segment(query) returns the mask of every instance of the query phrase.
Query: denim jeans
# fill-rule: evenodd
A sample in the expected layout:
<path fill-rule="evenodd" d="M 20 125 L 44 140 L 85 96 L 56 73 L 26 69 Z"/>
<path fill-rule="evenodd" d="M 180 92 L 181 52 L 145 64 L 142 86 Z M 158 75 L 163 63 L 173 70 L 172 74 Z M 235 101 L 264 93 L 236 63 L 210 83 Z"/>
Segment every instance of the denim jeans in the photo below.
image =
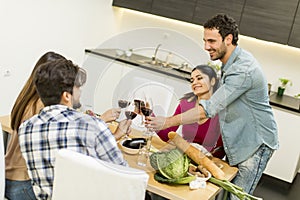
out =
<path fill-rule="evenodd" d="M 10 200 L 36 200 L 36 198 L 33 190 L 32 185 L 30 180 L 24 181 L 14 181 L 6 179 L 5 185 L 6 183 L 5 190 L 5 197 Z"/>
<path fill-rule="evenodd" d="M 252 195 L 261 177 L 264 170 L 265 170 L 266 166 L 274 151 L 274 150 L 263 144 L 260 147 L 250 158 L 243 162 L 237 165 L 237 166 L 239 170 L 237 175 L 233 180 L 232 182 L 237 185 L 243 188 L 244 191 Z M 239 198 L 232 194 L 230 194 L 229 199 L 232 200 L 238 200 Z"/>

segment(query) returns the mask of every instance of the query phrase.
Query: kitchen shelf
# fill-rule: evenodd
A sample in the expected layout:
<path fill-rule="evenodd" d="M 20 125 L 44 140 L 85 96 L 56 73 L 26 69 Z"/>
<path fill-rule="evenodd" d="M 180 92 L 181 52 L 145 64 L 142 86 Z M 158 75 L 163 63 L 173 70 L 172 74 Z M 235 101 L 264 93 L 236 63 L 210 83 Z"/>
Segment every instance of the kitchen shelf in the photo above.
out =
<path fill-rule="evenodd" d="M 121 55 L 118 55 L 117 52 L 120 51 L 122 52 L 124 50 L 116 49 L 85 49 L 85 53 L 90 53 L 96 55 L 114 60 L 120 62 L 138 67 L 148 70 L 164 74 L 168 76 L 172 76 L 172 77 L 188 81 L 190 80 L 190 72 L 184 71 L 177 68 L 169 67 L 165 67 L 161 65 L 150 64 L 151 59 L 152 58 L 141 55 L 133 53 L 129 57 L 125 55 L 125 53 Z"/>
<path fill-rule="evenodd" d="M 293 112 L 300 113 L 300 99 L 290 96 L 286 95 L 280 96 L 278 96 L 276 92 L 272 92 L 270 96 L 270 104 L 274 106 L 288 110 Z"/>

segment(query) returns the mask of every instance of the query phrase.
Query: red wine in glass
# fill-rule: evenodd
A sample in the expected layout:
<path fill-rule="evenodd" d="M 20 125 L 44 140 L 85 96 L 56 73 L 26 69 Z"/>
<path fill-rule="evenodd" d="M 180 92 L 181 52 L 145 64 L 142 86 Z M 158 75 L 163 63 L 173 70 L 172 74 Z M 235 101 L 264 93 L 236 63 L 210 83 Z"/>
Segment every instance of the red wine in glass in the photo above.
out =
<path fill-rule="evenodd" d="M 141 107 L 144 107 L 145 105 L 144 101 L 136 99 L 134 99 L 134 103 L 136 112 L 140 113 L 141 111 Z"/>
<path fill-rule="evenodd" d="M 145 117 L 146 115 L 146 117 L 151 115 L 152 113 L 152 109 L 145 107 L 141 107 L 141 110 L 144 115 Z"/>
<path fill-rule="evenodd" d="M 137 115 L 135 112 L 131 111 L 125 111 L 125 114 L 127 119 L 131 119 L 131 120 L 135 118 Z"/>
<path fill-rule="evenodd" d="M 118 100 L 118 104 L 120 108 L 125 108 L 130 105 L 130 102 L 126 100 Z"/>

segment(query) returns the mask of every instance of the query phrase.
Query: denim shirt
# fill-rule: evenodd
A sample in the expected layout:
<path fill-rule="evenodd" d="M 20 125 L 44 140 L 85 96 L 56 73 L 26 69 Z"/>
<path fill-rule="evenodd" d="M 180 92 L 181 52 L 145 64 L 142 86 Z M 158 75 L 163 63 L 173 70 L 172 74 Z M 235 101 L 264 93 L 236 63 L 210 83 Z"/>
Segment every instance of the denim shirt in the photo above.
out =
<path fill-rule="evenodd" d="M 206 113 L 206 116 L 210 118 L 214 116 L 218 113 L 222 132 L 222 137 L 225 151 L 229 161 L 230 165 L 235 165 L 246 160 L 263 144 L 264 144 L 273 149 L 277 149 L 279 145 L 278 140 L 277 126 L 273 114 L 272 109 L 269 103 L 269 99 L 266 79 L 264 76 L 259 64 L 251 54 L 237 46 L 231 55 L 226 64 L 222 66 L 222 76 L 219 89 L 217 90 L 209 100 L 200 100 L 198 104 L 202 105 Z"/>

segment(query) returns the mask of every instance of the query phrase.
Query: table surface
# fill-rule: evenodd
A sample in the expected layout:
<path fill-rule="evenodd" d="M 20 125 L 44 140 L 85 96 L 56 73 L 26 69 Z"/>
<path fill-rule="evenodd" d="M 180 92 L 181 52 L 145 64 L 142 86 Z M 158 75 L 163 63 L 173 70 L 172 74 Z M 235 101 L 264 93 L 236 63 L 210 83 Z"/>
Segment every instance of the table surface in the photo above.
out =
<path fill-rule="evenodd" d="M 139 169 L 146 171 L 149 175 L 149 179 L 147 189 L 149 191 L 160 195 L 169 199 L 180 200 L 187 200 L 191 199 L 206 200 L 213 199 L 220 192 L 221 188 L 209 182 L 208 181 L 205 189 L 190 190 L 188 185 L 172 185 L 164 184 L 157 182 L 154 178 L 155 171 L 151 166 L 148 160 L 147 167 L 141 167 L 136 164 L 137 155 L 131 155 L 123 152 L 124 157 L 127 161 L 131 167 Z M 225 162 L 219 159 L 215 158 L 214 161 L 219 163 L 223 165 L 222 169 L 225 174 L 225 179 L 232 180 L 235 176 L 238 170 L 236 167 L 231 167 Z M 152 141 L 152 145 L 156 148 L 160 150 L 171 148 L 169 144 L 160 140 L 158 136 L 153 136 Z M 6 116 L 0 116 L 0 121 L 2 125 L 2 129 L 10 134 L 12 131 L 10 127 L 10 116 L 8 115 Z M 136 130 L 132 130 L 131 137 L 143 137 L 141 132 Z"/>
<path fill-rule="evenodd" d="M 209 182 L 208 181 L 205 189 L 190 190 L 188 185 L 170 185 L 157 182 L 154 178 L 155 171 L 151 166 L 148 160 L 147 167 L 142 167 L 136 164 L 137 159 L 137 155 L 131 155 L 124 152 L 124 157 L 127 161 L 131 167 L 144 170 L 149 174 L 149 179 L 147 189 L 149 191 L 160 195 L 169 199 L 180 200 L 196 199 L 201 200 L 206 200 L 213 199 L 220 192 L 221 188 Z M 225 179 L 232 180 L 235 176 L 238 170 L 236 167 L 232 167 L 222 160 L 214 157 L 214 161 L 223 165 L 222 169 L 225 174 Z M 152 141 L 152 145 L 156 148 L 161 150 L 170 148 L 170 144 L 163 141 L 157 136 L 153 136 Z M 132 137 L 143 137 L 139 131 L 133 130 L 131 136 Z"/>

